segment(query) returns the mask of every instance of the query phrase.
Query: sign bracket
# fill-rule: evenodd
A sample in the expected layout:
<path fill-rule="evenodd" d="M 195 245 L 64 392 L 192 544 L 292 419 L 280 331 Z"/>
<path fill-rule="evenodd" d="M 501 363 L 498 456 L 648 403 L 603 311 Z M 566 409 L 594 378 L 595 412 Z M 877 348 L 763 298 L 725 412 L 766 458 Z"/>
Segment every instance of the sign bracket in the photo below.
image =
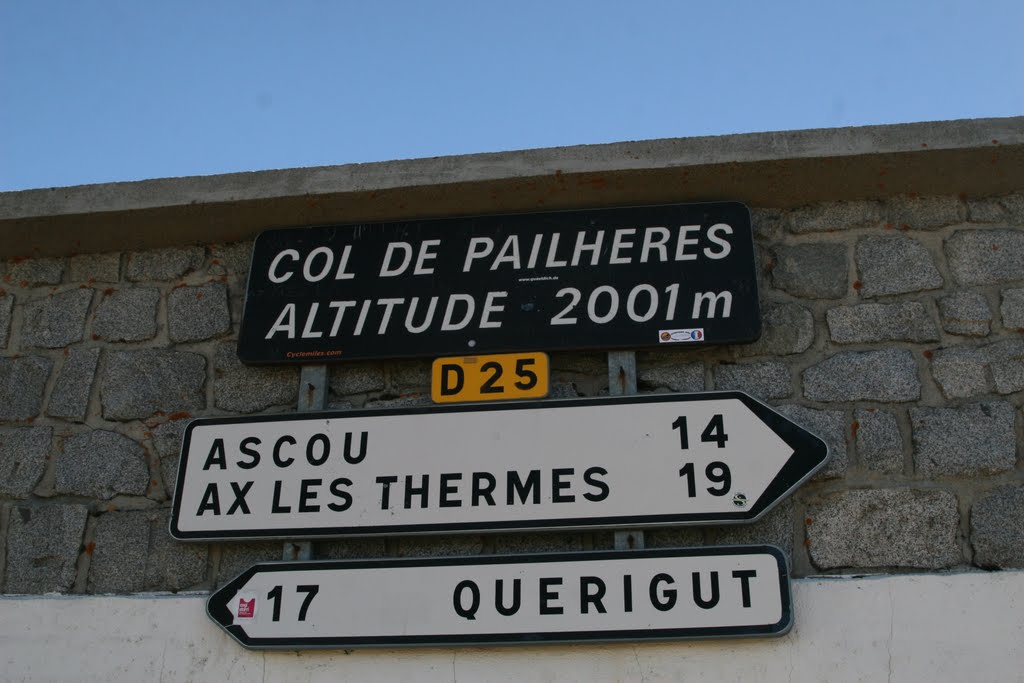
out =
<path fill-rule="evenodd" d="M 327 409 L 329 386 L 329 371 L 327 365 L 305 365 L 301 366 L 297 407 L 299 412 L 321 411 Z M 286 561 L 307 561 L 313 559 L 312 542 L 308 541 L 285 541 L 281 558 Z"/>
<path fill-rule="evenodd" d="M 608 356 L 608 368 L 609 394 L 613 396 L 632 395 L 637 394 L 637 376 L 636 355 L 635 351 L 609 351 Z M 614 532 L 614 549 L 619 550 L 641 550 L 645 548 L 644 534 L 643 530 L 624 530 Z"/>

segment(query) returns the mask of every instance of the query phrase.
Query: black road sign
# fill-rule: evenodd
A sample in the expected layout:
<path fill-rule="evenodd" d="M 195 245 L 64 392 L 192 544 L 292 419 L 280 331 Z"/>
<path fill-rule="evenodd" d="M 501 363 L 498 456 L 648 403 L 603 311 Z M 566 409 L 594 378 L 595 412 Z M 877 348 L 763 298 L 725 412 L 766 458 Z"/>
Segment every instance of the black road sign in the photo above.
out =
<path fill-rule="evenodd" d="M 368 410 L 194 420 L 185 431 L 171 521 L 171 535 L 180 540 L 319 537 L 547 528 L 624 527 L 749 522 L 758 518 L 825 463 L 828 448 L 821 440 L 748 395 L 738 392 L 723 392 Z"/>
<path fill-rule="evenodd" d="M 329 561 L 255 565 L 209 597 L 208 615 L 246 648 L 263 649 L 346 648 L 368 646 L 532 644 L 557 642 L 622 641 L 781 635 L 791 628 L 793 617 L 788 567 L 782 551 L 770 546 L 733 546 L 729 547 L 398 560 Z"/>
<path fill-rule="evenodd" d="M 261 233 L 255 244 L 239 341 L 239 357 L 246 363 L 319 363 L 352 359 L 483 354 L 497 352 L 715 344 L 753 341 L 760 335 L 761 323 L 749 211 L 740 203 L 714 203 L 641 207 L 274 230 Z"/>

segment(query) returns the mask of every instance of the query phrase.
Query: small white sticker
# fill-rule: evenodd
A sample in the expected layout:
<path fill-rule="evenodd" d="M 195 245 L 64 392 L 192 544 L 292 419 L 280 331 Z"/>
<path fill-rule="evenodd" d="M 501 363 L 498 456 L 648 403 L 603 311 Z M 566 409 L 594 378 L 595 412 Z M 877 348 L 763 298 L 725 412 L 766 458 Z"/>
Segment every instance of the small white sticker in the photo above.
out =
<path fill-rule="evenodd" d="M 703 328 L 692 328 L 688 329 L 681 329 L 659 330 L 659 343 L 677 343 L 696 342 L 703 341 L 704 337 L 704 332 Z"/>

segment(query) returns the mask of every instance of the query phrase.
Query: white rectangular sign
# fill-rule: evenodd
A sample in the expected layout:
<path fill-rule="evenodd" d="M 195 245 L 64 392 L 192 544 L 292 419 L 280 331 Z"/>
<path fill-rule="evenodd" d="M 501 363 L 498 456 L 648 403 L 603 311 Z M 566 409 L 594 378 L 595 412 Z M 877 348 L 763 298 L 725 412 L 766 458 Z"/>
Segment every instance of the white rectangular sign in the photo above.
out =
<path fill-rule="evenodd" d="M 793 624 L 788 571 L 782 551 L 770 546 L 729 547 L 458 558 L 273 563 L 254 566 L 211 596 L 208 603 L 208 614 L 243 645 L 252 648 L 288 648 L 464 644 L 493 644 L 690 638 L 784 634 Z"/>
<path fill-rule="evenodd" d="M 185 432 L 170 530 L 177 539 L 329 537 L 344 535 L 542 528 L 618 527 L 754 521 L 822 465 L 828 455 L 824 443 L 758 401 L 738 391 L 687 395 L 662 395 L 507 404 L 323 413 L 193 421 Z"/>

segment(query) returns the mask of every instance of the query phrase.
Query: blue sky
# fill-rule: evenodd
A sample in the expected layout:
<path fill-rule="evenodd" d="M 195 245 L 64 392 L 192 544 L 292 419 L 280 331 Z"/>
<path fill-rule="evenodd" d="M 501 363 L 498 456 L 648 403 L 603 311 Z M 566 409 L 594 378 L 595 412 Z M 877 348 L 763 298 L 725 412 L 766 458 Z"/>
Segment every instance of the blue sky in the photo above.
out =
<path fill-rule="evenodd" d="M 1024 4 L 1018 0 L 942 2 L 746 2 L 518 0 L 514 2 L 412 1 L 201 1 L 153 2 L 0 0 L 0 190 L 5 190 L 670 137 L 1024 114 Z"/>

